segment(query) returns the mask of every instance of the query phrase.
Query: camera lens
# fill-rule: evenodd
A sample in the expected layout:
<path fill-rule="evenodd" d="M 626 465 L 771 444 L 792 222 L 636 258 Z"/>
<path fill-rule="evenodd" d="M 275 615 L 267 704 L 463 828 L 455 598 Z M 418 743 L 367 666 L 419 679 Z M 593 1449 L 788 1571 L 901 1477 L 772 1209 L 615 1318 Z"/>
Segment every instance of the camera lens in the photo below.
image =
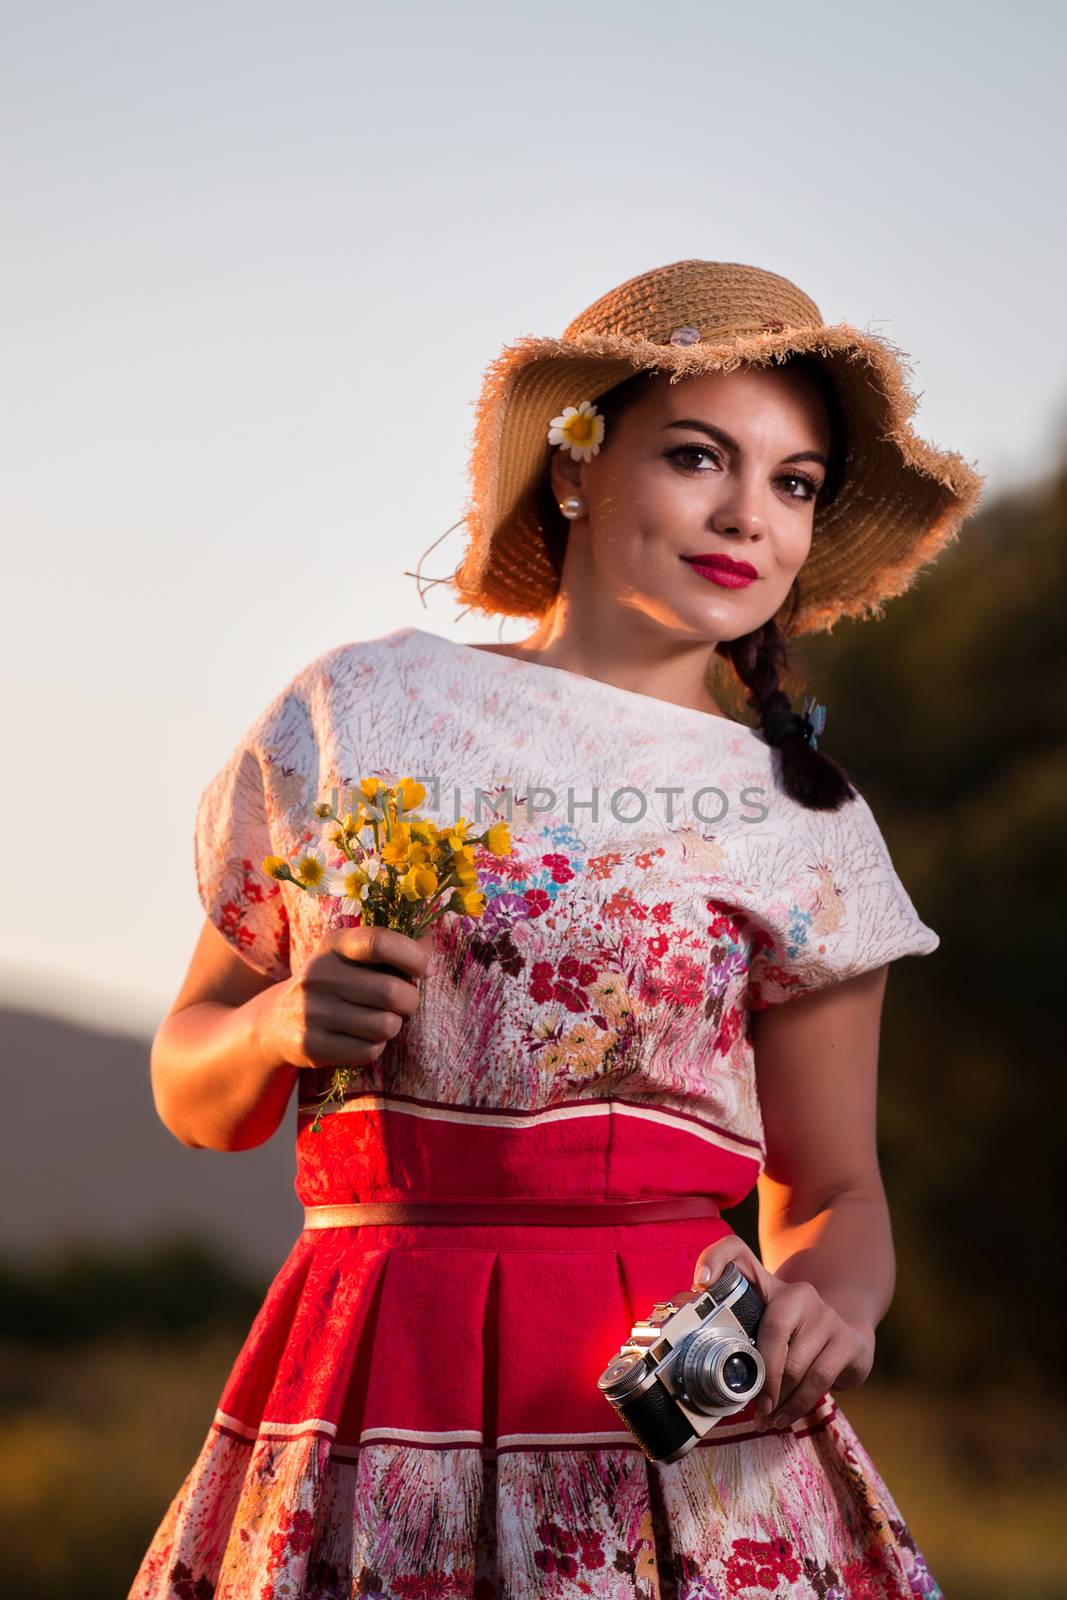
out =
<path fill-rule="evenodd" d="M 701 1409 L 716 1408 L 729 1404 L 735 1399 L 740 1404 L 759 1388 L 765 1375 L 764 1363 L 756 1349 L 744 1338 L 725 1334 L 713 1325 L 706 1325 L 687 1339 L 681 1348 L 679 1373 L 684 1389 L 694 1405 Z"/>
<path fill-rule="evenodd" d="M 726 1358 L 722 1365 L 720 1377 L 724 1387 L 735 1393 L 744 1393 L 750 1390 L 757 1376 L 756 1367 L 750 1356 L 741 1351 Z"/>

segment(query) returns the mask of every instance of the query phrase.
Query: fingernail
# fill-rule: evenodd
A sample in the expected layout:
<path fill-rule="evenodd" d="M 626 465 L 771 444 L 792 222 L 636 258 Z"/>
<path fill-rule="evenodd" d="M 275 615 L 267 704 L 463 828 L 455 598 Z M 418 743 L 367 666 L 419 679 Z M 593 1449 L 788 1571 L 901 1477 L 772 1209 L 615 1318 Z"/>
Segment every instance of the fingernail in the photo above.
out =
<path fill-rule="evenodd" d="M 697 1284 L 702 1287 L 709 1286 L 713 1280 L 710 1267 L 706 1265 L 700 1268 L 697 1275 Z"/>

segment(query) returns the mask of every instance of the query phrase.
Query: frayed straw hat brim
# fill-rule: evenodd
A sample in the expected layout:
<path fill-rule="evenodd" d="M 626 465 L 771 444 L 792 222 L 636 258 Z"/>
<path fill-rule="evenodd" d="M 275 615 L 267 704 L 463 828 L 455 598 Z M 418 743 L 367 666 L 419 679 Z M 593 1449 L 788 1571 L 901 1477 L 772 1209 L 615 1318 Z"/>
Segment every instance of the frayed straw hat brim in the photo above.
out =
<path fill-rule="evenodd" d="M 781 325 L 680 345 L 620 332 L 570 332 L 561 339 L 526 337 L 506 347 L 486 371 L 476 409 L 466 520 L 468 548 L 450 582 L 469 610 L 538 618 L 557 592 L 558 580 L 546 551 L 534 505 L 534 492 L 548 461 L 547 425 L 566 405 L 595 399 L 637 371 L 660 370 L 673 382 L 705 372 L 734 370 L 745 362 L 767 367 L 791 353 L 818 355 L 831 371 L 848 421 L 849 445 L 844 477 L 836 498 L 815 512 L 811 551 L 799 575 L 800 601 L 787 631 L 792 634 L 829 630 L 839 618 L 879 616 L 887 600 L 902 593 L 952 539 L 978 504 L 985 479 L 956 452 L 940 450 L 915 435 L 909 420 L 917 406 L 906 358 L 889 340 L 846 324 L 824 325 L 816 309 L 813 326 Z M 739 269 L 783 284 L 788 281 L 751 269 Z M 789 284 L 804 306 L 814 305 Z"/>

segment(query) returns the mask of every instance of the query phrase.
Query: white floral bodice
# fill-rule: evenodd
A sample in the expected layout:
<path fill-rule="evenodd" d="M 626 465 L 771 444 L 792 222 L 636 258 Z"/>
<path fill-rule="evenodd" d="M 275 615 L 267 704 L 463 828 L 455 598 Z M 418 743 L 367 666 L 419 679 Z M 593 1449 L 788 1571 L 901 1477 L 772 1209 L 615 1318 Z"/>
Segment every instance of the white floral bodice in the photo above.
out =
<path fill-rule="evenodd" d="M 859 796 L 836 812 L 810 811 L 789 798 L 777 784 L 776 754 L 752 728 L 565 671 L 486 652 L 410 627 L 328 651 L 304 668 L 264 710 L 201 796 L 196 822 L 196 879 L 205 913 L 253 968 L 279 980 L 299 969 L 333 915 L 322 900 L 262 874 L 259 861 L 325 840 L 313 801 L 339 799 L 365 776 L 416 777 L 428 790 L 419 811 L 443 825 L 463 816 L 478 833 L 499 816 L 509 822 L 513 855 L 476 860 L 487 909 L 481 919 L 447 914 L 439 924 L 419 1008 L 362 1077 L 364 1090 L 466 1106 L 532 1111 L 590 1097 L 637 1101 L 691 1121 L 725 1147 L 763 1162 L 765 1152 L 754 1070 L 749 1013 L 940 944 L 915 913 L 866 800 Z M 305 1072 L 302 1099 L 319 1092 Z"/>

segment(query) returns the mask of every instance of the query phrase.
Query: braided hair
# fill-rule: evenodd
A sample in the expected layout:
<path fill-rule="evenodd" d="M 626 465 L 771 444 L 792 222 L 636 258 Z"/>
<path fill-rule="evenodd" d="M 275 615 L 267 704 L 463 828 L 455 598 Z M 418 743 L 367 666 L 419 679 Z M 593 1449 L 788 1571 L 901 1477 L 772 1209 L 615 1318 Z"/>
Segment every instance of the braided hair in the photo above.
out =
<path fill-rule="evenodd" d="M 857 794 L 844 769 L 811 742 L 812 724 L 794 709 L 784 683 L 790 667 L 787 639 L 776 616 L 748 634 L 715 644 L 715 654 L 727 662 L 747 692 L 746 703 L 759 719 L 759 730 L 768 744 L 778 749 L 782 784 L 788 796 L 809 809 L 836 810 Z M 831 374 L 819 358 L 796 353 L 780 364 L 803 372 L 817 387 L 830 418 L 832 442 L 825 480 L 819 492 L 819 505 L 827 504 L 838 493 L 843 480 L 848 439 L 847 420 Z M 550 470 L 547 466 L 535 485 L 534 504 L 546 552 L 558 577 L 562 573 L 570 525 L 559 510 L 551 484 Z M 656 370 L 637 372 L 597 398 L 597 409 L 605 419 L 608 438 L 617 419 L 661 376 Z M 789 616 L 795 613 L 799 592 L 796 582 L 791 593 Z"/>
<path fill-rule="evenodd" d="M 747 703 L 757 713 L 764 740 L 779 750 L 781 778 L 786 794 L 809 809 L 837 810 L 856 793 L 842 767 L 809 742 L 810 723 L 793 708 L 781 681 L 788 667 L 787 642 L 775 618 L 771 618 L 756 630 L 731 641 L 719 641 L 714 652 L 727 660 L 748 692 Z"/>

